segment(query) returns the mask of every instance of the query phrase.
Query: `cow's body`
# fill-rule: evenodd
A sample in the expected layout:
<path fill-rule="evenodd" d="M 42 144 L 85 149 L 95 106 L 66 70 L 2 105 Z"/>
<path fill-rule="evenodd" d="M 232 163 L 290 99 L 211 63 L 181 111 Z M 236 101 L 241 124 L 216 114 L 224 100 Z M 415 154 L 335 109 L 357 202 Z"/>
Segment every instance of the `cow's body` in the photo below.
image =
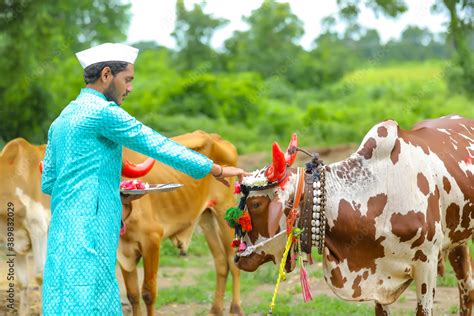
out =
<path fill-rule="evenodd" d="M 0 170 L 1 178 L 0 203 L 2 207 L 0 211 L 0 227 L 2 242 L 6 242 L 8 218 L 7 213 L 7 205 L 11 204 L 14 211 L 14 243 L 15 261 L 14 265 L 17 284 L 20 289 L 20 314 L 28 314 L 28 256 L 32 251 L 33 255 L 36 281 L 41 285 L 46 254 L 47 234 L 50 217 L 50 202 L 49 197 L 41 192 L 40 180 L 39 163 L 44 157 L 45 145 L 35 146 L 30 144 L 22 138 L 18 138 L 7 143 L 0 154 Z"/>
<path fill-rule="evenodd" d="M 461 298 L 461 313 L 470 315 L 474 290 L 470 260 L 466 242 L 471 238 L 474 227 L 474 165 L 470 162 L 474 156 L 474 121 L 455 116 L 422 122 L 410 131 L 401 130 L 395 121 L 386 121 L 377 125 L 369 131 L 357 152 L 345 160 L 326 167 L 326 239 L 323 257 L 324 276 L 330 288 L 340 297 L 347 300 L 376 300 L 376 311 L 380 313 L 388 312 L 387 305 L 393 303 L 413 280 L 415 281 L 418 301 L 417 314 L 431 314 L 435 291 L 438 257 L 443 252 L 449 253 L 449 258 L 458 278 Z M 244 268 L 251 262 L 265 262 L 262 258 L 258 260 L 250 258 L 240 258 L 239 265 Z M 295 180 L 290 178 L 287 189 L 293 193 Z"/>
<path fill-rule="evenodd" d="M 201 226 L 213 254 L 217 273 L 217 284 L 214 302 L 211 310 L 212 314 L 222 314 L 226 279 L 230 270 L 233 278 L 233 295 L 231 309 L 231 313 L 240 314 L 239 281 L 239 271 L 233 264 L 233 258 L 234 252 L 230 246 L 232 235 L 223 218 L 226 209 L 234 204 L 233 188 L 228 188 L 210 176 L 197 181 L 161 163 L 156 163 L 152 170 L 142 179 L 149 183 L 181 183 L 185 186 L 173 192 L 149 194 L 138 200 L 133 202 L 131 215 L 125 220 L 126 232 L 120 239 L 118 257 L 127 288 L 127 294 L 133 308 L 134 315 L 139 315 L 139 304 L 140 294 L 137 278 L 137 262 L 143 257 L 145 275 L 142 290 L 142 296 L 147 306 L 148 315 L 153 314 L 156 295 L 156 282 L 159 260 L 159 251 L 161 241 L 169 237 L 183 252 L 187 250 L 192 233 L 197 223 Z M 215 135 L 211 135 L 201 132 L 197 132 L 178 137 L 174 140 L 207 156 L 217 163 L 223 165 L 235 165 L 237 160 L 237 154 L 234 146 Z M 144 157 L 136 152 L 124 150 L 124 158 L 133 162 L 143 161 Z"/>

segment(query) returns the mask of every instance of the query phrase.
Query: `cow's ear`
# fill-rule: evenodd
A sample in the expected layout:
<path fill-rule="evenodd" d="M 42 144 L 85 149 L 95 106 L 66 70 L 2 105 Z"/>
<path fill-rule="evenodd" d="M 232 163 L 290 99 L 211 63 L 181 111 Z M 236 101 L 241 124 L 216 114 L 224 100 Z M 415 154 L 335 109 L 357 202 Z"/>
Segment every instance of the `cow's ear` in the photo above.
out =
<path fill-rule="evenodd" d="M 0 158 L 1 158 L 9 164 L 13 164 L 19 157 L 20 145 L 15 141 L 8 143 L 3 149 L 0 154 Z"/>
<path fill-rule="evenodd" d="M 279 201 L 278 196 L 275 196 L 272 200 L 269 205 L 268 218 L 268 231 L 270 238 L 273 237 L 276 233 L 279 227 L 279 222 L 283 213 L 283 206 L 281 202 Z"/>

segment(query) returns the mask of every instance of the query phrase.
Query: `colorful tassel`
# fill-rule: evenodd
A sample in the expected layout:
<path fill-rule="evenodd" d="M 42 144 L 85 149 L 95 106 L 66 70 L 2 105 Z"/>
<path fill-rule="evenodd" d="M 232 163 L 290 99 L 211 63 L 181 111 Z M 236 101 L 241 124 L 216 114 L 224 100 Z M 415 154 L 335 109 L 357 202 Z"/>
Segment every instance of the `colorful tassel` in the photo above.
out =
<path fill-rule="evenodd" d="M 238 251 L 241 252 L 245 251 L 247 248 L 247 246 L 245 242 L 241 242 L 239 246 L 239 247 Z"/>
<path fill-rule="evenodd" d="M 231 246 L 232 248 L 236 248 L 240 246 L 241 242 L 239 239 L 234 239 L 232 242 Z"/>
<path fill-rule="evenodd" d="M 243 231 L 250 232 L 252 229 L 251 219 L 249 214 L 246 210 L 245 212 L 243 212 L 241 216 L 238 218 L 237 223 L 240 224 L 243 230 Z"/>
<path fill-rule="evenodd" d="M 241 192 L 241 187 L 239 182 L 237 180 L 234 184 L 234 194 L 240 194 Z"/>
<path fill-rule="evenodd" d="M 302 289 L 303 299 L 305 303 L 311 300 L 312 300 L 312 298 L 311 291 L 309 286 L 309 282 L 306 270 L 303 263 L 301 263 L 300 272 L 300 280 Z"/>
<path fill-rule="evenodd" d="M 225 215 L 224 218 L 228 223 L 231 228 L 235 228 L 236 225 L 238 225 L 238 219 L 242 216 L 243 212 L 240 208 L 236 207 L 232 207 L 227 210 Z"/>

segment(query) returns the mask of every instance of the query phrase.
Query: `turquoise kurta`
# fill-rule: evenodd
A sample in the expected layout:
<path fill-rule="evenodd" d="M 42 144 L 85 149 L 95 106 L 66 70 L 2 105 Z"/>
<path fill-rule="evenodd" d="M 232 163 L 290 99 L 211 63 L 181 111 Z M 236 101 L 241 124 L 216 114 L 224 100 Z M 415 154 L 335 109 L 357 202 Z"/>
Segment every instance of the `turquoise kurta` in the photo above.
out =
<path fill-rule="evenodd" d="M 122 161 L 122 145 L 167 164 L 197 179 L 204 177 L 210 172 L 213 162 L 206 157 L 172 141 L 139 122 L 115 103 L 107 101 L 104 95 L 95 90 L 86 88 L 81 90 L 80 95 L 65 108 L 49 129 L 42 179 L 42 191 L 51 195 L 52 216 L 48 234 L 48 245 L 43 287 L 43 315 L 122 315 L 121 305 L 115 271 L 116 258 L 122 209 L 119 190 Z"/>

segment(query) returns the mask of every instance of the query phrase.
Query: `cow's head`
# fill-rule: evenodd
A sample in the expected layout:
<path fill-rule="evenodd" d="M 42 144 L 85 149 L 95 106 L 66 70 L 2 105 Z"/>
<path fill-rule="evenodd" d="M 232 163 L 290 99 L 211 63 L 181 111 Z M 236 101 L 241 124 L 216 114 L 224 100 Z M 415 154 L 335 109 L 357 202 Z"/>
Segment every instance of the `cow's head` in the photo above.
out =
<path fill-rule="evenodd" d="M 236 234 L 241 243 L 246 245 L 240 247 L 235 259 L 236 265 L 241 269 L 247 271 L 255 271 L 261 264 L 271 261 L 276 263 L 281 260 L 287 238 L 286 231 L 286 217 L 282 216 L 288 208 L 288 202 L 292 201 L 297 179 L 297 170 L 290 168 L 296 158 L 297 138 L 295 133 L 288 147 L 286 154 L 281 151 L 277 143 L 273 143 L 273 160 L 271 164 L 261 170 L 255 171 L 252 175 L 243 179 L 241 186 L 242 197 L 239 207 L 244 213 L 248 212 L 252 223 L 250 231 L 244 231 L 241 226 L 236 226 Z"/>

